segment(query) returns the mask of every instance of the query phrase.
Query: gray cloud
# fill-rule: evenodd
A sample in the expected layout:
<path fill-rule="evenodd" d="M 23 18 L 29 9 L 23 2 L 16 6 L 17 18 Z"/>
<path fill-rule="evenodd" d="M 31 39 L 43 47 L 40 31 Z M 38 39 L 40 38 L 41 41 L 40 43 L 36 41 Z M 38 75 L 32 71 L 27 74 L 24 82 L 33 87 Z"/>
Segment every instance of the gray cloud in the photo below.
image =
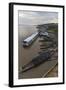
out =
<path fill-rule="evenodd" d="M 58 13 L 56 12 L 51 12 L 37 11 L 19 11 L 19 24 L 26 25 L 34 25 L 48 23 L 58 23 Z"/>

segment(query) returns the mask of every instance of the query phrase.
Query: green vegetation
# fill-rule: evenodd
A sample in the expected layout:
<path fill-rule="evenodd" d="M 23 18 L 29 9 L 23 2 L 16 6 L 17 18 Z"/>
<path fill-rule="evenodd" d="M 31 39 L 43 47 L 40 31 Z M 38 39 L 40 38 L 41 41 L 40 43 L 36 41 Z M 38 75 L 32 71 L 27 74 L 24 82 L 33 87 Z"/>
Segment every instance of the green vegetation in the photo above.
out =
<path fill-rule="evenodd" d="M 46 30 L 54 32 L 58 32 L 58 23 L 50 23 L 48 24 L 42 24 L 37 26 L 38 30 L 42 31 L 41 30 L 43 29 L 44 32 Z"/>

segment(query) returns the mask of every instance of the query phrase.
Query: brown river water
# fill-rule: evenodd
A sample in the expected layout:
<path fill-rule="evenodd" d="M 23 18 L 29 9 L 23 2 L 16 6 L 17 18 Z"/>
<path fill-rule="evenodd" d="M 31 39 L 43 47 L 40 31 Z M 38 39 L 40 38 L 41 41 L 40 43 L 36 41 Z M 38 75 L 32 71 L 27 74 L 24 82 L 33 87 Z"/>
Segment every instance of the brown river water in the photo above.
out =
<path fill-rule="evenodd" d="M 28 37 L 32 34 L 36 32 L 37 30 L 36 26 L 26 26 L 28 25 L 24 26 L 25 25 L 21 26 L 23 25 L 19 25 L 18 30 L 18 69 L 19 67 L 18 72 L 20 72 L 22 70 L 22 66 L 23 66 L 29 62 L 35 57 L 39 54 L 37 53 L 41 51 L 40 46 L 41 42 L 40 44 L 39 41 L 41 38 L 38 37 L 32 44 L 31 46 L 27 47 L 23 47 L 23 45 L 22 41 Z M 44 63 L 37 67 L 27 71 L 28 72 L 20 73 L 18 73 L 18 77 L 19 79 L 30 78 L 40 78 L 44 76 L 44 74 L 46 74 L 48 70 L 51 70 L 48 68 L 51 68 L 55 65 L 57 64 L 57 60 L 53 60 L 55 61 L 48 61 L 45 63 Z"/>

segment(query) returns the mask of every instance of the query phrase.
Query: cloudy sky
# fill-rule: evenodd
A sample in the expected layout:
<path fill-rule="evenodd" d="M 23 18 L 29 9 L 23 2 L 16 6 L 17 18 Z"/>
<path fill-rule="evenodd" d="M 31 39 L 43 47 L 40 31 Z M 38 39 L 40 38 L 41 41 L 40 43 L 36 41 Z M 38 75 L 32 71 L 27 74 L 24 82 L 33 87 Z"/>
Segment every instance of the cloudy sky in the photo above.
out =
<path fill-rule="evenodd" d="M 18 13 L 19 17 L 19 24 L 24 25 L 35 25 L 49 23 L 58 23 L 58 13 L 56 12 L 47 12 L 41 11 L 43 12 L 39 11 L 19 11 L 19 15 Z"/>

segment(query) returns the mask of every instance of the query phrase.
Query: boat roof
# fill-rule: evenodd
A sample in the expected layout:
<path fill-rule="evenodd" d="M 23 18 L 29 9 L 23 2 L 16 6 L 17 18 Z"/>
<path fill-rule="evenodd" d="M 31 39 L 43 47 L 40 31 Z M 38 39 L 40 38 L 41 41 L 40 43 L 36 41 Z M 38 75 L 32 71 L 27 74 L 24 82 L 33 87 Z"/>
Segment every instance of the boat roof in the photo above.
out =
<path fill-rule="evenodd" d="M 37 32 L 33 34 L 23 41 L 29 41 L 33 38 L 39 33 Z"/>

